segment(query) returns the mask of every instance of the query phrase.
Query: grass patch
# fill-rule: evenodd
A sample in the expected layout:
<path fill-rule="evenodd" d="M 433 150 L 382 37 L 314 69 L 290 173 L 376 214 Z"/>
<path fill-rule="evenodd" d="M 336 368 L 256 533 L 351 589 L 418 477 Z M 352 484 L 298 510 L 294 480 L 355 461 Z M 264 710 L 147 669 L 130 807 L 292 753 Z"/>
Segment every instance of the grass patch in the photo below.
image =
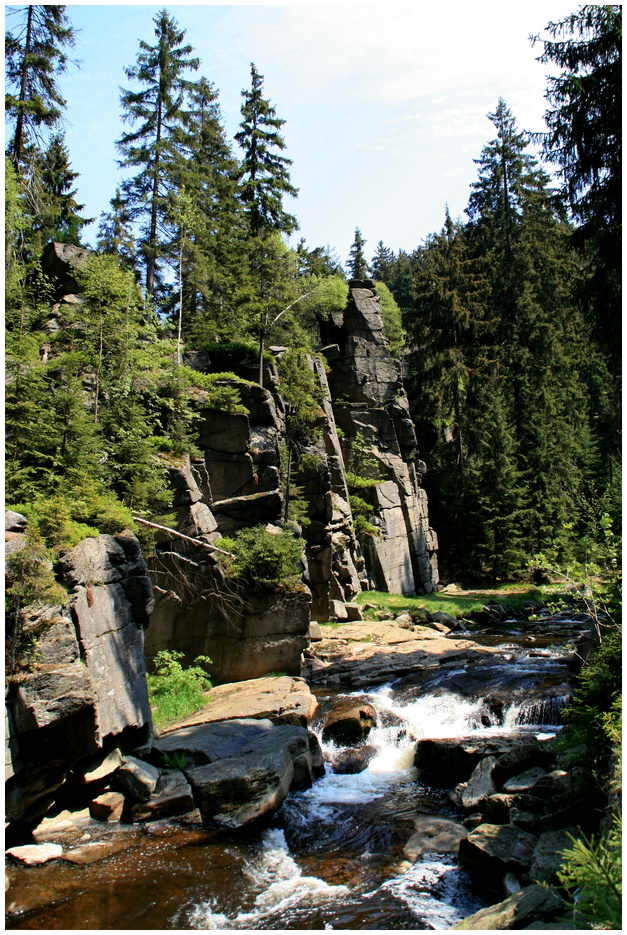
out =
<path fill-rule="evenodd" d="M 526 601 L 544 599 L 544 594 L 539 588 L 526 586 L 514 586 L 477 593 L 473 592 L 456 594 L 436 592 L 424 595 L 405 595 L 376 591 L 364 591 L 353 599 L 361 605 L 366 603 L 377 604 L 375 607 L 364 612 L 367 619 L 375 619 L 375 613 L 380 610 L 385 610 L 393 617 L 405 612 L 416 613 L 423 609 L 430 613 L 443 612 L 455 617 L 466 617 L 479 610 L 487 603 L 501 603 L 509 605 L 515 610 L 519 610 Z"/>

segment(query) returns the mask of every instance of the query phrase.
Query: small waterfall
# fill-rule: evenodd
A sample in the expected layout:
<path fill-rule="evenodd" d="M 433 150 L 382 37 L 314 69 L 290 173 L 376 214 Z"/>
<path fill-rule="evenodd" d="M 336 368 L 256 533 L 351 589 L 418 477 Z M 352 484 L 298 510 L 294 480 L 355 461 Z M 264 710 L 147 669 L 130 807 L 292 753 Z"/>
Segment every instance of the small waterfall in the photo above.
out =
<path fill-rule="evenodd" d="M 521 725 L 526 726 L 530 725 L 547 726 L 558 728 L 562 725 L 562 712 L 573 697 L 569 693 L 515 703 L 510 706 L 505 713 L 502 725 L 507 729 L 511 730 Z"/>

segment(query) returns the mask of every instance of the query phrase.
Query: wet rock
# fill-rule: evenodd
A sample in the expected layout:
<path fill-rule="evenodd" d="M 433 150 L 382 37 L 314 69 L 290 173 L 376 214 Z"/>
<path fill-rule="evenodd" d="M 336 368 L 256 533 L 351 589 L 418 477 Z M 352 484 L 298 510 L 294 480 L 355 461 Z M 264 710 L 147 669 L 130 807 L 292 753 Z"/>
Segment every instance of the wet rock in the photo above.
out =
<path fill-rule="evenodd" d="M 477 764 L 484 758 L 489 756 L 498 757 L 514 749 L 520 741 L 515 738 L 502 737 L 489 740 L 455 739 L 428 739 L 417 741 L 414 764 L 421 772 L 421 780 L 448 788 L 453 787 L 457 784 L 468 780 Z"/>
<path fill-rule="evenodd" d="M 333 741 L 342 746 L 358 744 L 366 738 L 372 727 L 376 725 L 376 712 L 373 706 L 366 701 L 360 702 L 351 699 L 340 702 L 334 706 L 327 716 L 322 733 L 323 742 Z"/>
<path fill-rule="evenodd" d="M 405 613 L 398 616 L 394 619 L 394 625 L 402 629 L 409 630 L 413 631 L 414 623 L 413 619 L 409 613 Z"/>
<path fill-rule="evenodd" d="M 103 793 L 92 800 L 89 807 L 91 816 L 96 820 L 105 821 L 119 821 L 122 817 L 125 801 L 124 795 L 117 792 L 111 791 Z"/>
<path fill-rule="evenodd" d="M 537 841 L 535 836 L 512 825 L 495 825 L 485 823 L 479 826 L 460 842 L 459 855 L 460 864 L 469 870 L 480 888 L 487 891 L 498 890 L 497 884 L 508 871 L 518 876 L 528 873 Z"/>
<path fill-rule="evenodd" d="M 66 851 L 63 855 L 63 860 L 78 866 L 87 866 L 122 852 L 139 846 L 138 842 L 121 835 L 117 835 L 103 840 L 97 840 L 91 841 L 79 847 Z"/>
<path fill-rule="evenodd" d="M 152 821 L 159 820 L 171 816 L 189 814 L 195 807 L 192 788 L 181 770 L 162 770 L 155 788 L 149 799 L 133 806 L 131 812 L 133 822 Z"/>
<path fill-rule="evenodd" d="M 10 848 L 5 852 L 7 856 L 20 863 L 30 866 L 37 866 L 62 856 L 63 852 L 62 846 L 51 842 L 25 845 Z"/>
<path fill-rule="evenodd" d="M 478 911 L 452 927 L 453 929 L 472 930 L 518 930 L 527 928 L 533 923 L 551 923 L 564 911 L 564 902 L 555 890 L 539 884 L 533 884 L 524 888 L 501 902 Z"/>
<path fill-rule="evenodd" d="M 457 853 L 460 841 L 468 836 L 468 829 L 462 825 L 448 819 L 425 816 L 418 816 L 413 820 L 416 830 L 403 849 L 404 856 L 413 863 L 426 854 L 433 853 L 445 854 L 450 853 Z"/>
<path fill-rule="evenodd" d="M 496 792 L 492 774 L 497 757 L 491 756 L 481 760 L 474 769 L 469 781 L 458 785 L 451 795 L 452 800 L 469 811 L 479 808 L 484 804 L 487 798 Z"/>
<path fill-rule="evenodd" d="M 351 747 L 329 753 L 328 760 L 334 773 L 341 774 L 356 774 L 365 770 L 371 761 L 377 754 L 379 748 L 374 745 L 364 744 L 358 747 Z"/>
<path fill-rule="evenodd" d="M 159 777 L 159 769 L 141 760 L 130 756 L 125 758 L 123 763 L 118 772 L 118 779 L 120 783 L 132 796 L 141 801 L 147 801 L 155 790 Z"/>
<path fill-rule="evenodd" d="M 494 771 L 494 778 L 497 785 L 501 785 L 509 779 L 534 767 L 543 767 L 546 771 L 554 762 L 554 755 L 551 749 L 536 742 L 531 743 L 523 743 L 498 758 Z"/>
<path fill-rule="evenodd" d="M 503 783 L 502 788 L 503 792 L 509 794 L 522 793 L 529 792 L 535 785 L 539 779 L 546 775 L 546 771 L 540 767 L 534 767 L 509 779 Z"/>

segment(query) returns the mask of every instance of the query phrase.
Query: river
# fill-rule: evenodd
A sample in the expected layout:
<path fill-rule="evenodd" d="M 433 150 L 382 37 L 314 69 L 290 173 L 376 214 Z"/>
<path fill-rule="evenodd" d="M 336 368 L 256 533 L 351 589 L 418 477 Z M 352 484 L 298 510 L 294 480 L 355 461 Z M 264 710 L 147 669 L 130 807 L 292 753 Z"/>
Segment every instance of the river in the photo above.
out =
<path fill-rule="evenodd" d="M 513 624 L 505 636 L 484 636 L 499 652 L 481 672 L 481 689 L 477 690 L 477 674 L 461 669 L 432 670 L 417 683 L 412 677 L 353 694 L 375 705 L 377 721 L 366 742 L 376 747 L 376 754 L 361 774 L 337 775 L 330 769 L 311 788 L 289 795 L 273 818 L 263 826 L 234 833 L 159 823 L 149 831 L 131 826 L 113 830 L 102 822 L 101 845 L 126 848 L 104 860 L 79 866 L 58 860 L 37 868 L 13 867 L 7 902 L 7 929 L 175 929 L 444 930 L 484 905 L 454 856 L 427 855 L 412 865 L 402 851 L 414 831 L 414 819 L 422 814 L 462 821 L 464 813 L 449 801 L 448 791 L 423 784 L 413 764 L 416 739 L 446 737 L 487 737 L 515 732 L 547 740 L 560 729 L 560 710 L 569 697 L 569 651 L 548 637 L 530 639 Z M 351 695 L 317 691 L 320 703 L 313 729 L 320 733 L 326 711 L 337 700 Z M 337 752 L 332 745 L 322 744 L 328 758 Z"/>

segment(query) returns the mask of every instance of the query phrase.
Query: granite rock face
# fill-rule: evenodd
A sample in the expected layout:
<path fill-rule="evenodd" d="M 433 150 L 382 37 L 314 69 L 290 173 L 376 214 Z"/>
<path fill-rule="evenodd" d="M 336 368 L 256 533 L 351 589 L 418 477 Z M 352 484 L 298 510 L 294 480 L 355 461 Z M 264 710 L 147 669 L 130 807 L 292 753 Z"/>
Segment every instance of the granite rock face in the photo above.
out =
<path fill-rule="evenodd" d="M 7 820 L 31 822 L 44 813 L 70 771 L 84 761 L 123 742 L 129 750 L 151 738 L 152 726 L 145 677 L 143 630 L 153 606 L 152 588 L 137 540 L 130 534 L 86 539 L 60 559 L 59 581 L 69 591 L 68 608 L 36 605 L 24 609 L 22 616 L 22 635 L 37 651 L 23 656 L 20 669 L 8 686 L 7 749 Z"/>

